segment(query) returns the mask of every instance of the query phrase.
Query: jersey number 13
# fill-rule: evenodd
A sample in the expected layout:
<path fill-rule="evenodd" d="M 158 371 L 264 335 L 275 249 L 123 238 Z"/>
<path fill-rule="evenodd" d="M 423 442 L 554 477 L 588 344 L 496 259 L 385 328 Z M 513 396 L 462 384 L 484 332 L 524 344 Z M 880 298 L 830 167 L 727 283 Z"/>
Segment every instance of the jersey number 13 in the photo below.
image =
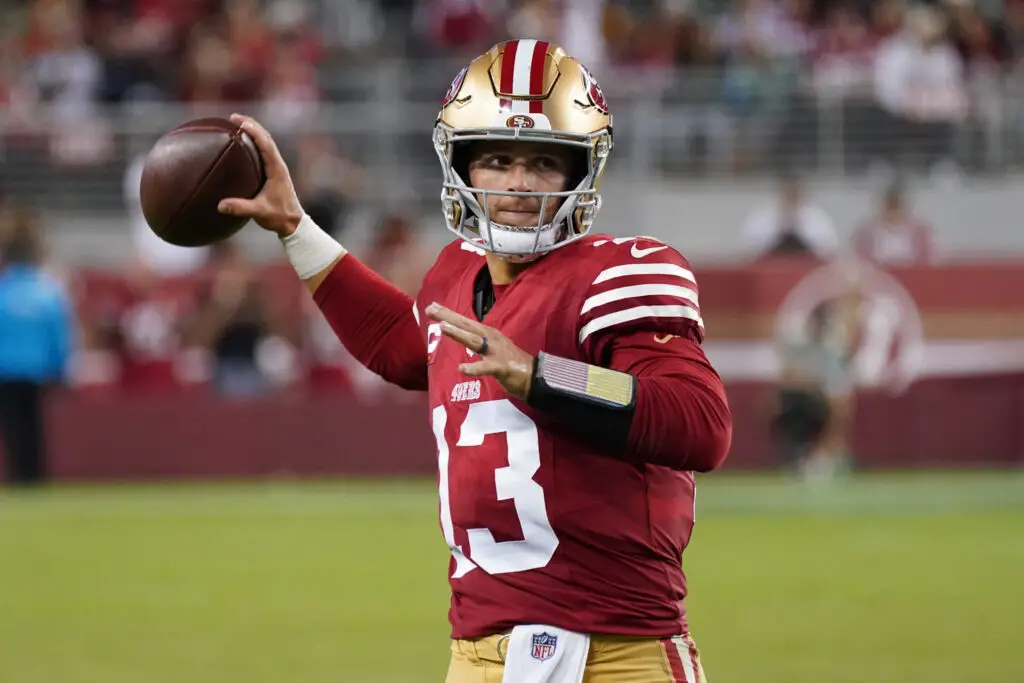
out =
<path fill-rule="evenodd" d="M 536 424 L 507 398 L 471 404 L 454 447 L 469 448 L 482 445 L 487 435 L 506 433 L 508 466 L 496 469 L 494 474 L 498 501 L 512 500 L 522 531 L 522 540 L 497 542 L 488 528 L 467 529 L 468 549 L 456 544 L 450 501 L 449 476 L 450 446 L 444 437 L 449 415 L 442 404 L 432 410 L 432 427 L 438 445 L 440 518 L 445 539 L 456 562 L 452 578 L 459 578 L 478 567 L 491 574 L 518 572 L 541 568 L 549 563 L 559 543 L 548 517 L 543 487 L 533 479 L 540 466 L 539 438 Z"/>

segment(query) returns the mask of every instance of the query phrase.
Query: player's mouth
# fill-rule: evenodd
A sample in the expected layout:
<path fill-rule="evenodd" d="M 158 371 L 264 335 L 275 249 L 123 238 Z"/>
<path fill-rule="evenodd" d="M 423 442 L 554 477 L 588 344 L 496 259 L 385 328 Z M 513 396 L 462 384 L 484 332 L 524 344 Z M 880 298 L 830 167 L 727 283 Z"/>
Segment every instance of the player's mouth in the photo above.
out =
<path fill-rule="evenodd" d="M 539 211 L 533 210 L 498 210 L 492 218 L 495 222 L 518 227 L 537 227 L 539 220 Z"/>

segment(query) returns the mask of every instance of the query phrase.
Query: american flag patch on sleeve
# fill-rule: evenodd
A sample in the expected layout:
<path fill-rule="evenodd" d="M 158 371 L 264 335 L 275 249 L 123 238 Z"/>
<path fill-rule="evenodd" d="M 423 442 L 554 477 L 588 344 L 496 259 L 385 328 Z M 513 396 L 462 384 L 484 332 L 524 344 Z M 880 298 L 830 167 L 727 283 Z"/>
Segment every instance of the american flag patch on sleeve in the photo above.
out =
<path fill-rule="evenodd" d="M 627 408 L 633 404 L 634 394 L 634 377 L 629 374 L 541 352 L 538 358 L 537 378 L 542 380 L 547 387 L 554 391 L 608 407 Z"/>

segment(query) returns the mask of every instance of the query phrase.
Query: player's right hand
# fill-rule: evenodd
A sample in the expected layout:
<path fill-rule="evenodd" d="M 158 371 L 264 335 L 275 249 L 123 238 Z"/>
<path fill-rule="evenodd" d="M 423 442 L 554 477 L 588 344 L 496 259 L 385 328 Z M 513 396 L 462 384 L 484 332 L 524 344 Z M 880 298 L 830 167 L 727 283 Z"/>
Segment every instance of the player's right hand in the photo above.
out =
<path fill-rule="evenodd" d="M 257 196 L 251 199 L 239 198 L 225 198 L 218 203 L 218 210 L 222 213 L 250 218 L 263 228 L 276 233 L 281 237 L 289 235 L 296 229 L 304 214 L 292 181 L 288 168 L 270 133 L 251 117 L 232 113 L 230 120 L 241 127 L 253 140 L 262 157 L 267 180 Z"/>

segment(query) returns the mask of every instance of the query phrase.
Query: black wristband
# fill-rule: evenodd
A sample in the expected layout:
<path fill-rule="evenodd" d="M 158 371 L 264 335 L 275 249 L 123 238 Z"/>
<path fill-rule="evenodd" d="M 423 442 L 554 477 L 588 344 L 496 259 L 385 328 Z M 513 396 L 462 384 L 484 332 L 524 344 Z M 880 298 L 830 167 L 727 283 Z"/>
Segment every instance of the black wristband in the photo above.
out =
<path fill-rule="evenodd" d="M 625 459 L 624 449 L 628 441 L 636 401 L 636 376 L 541 352 L 534 362 L 530 391 L 526 401 L 529 405 L 548 414 L 570 430 L 575 436 L 612 455 Z"/>

